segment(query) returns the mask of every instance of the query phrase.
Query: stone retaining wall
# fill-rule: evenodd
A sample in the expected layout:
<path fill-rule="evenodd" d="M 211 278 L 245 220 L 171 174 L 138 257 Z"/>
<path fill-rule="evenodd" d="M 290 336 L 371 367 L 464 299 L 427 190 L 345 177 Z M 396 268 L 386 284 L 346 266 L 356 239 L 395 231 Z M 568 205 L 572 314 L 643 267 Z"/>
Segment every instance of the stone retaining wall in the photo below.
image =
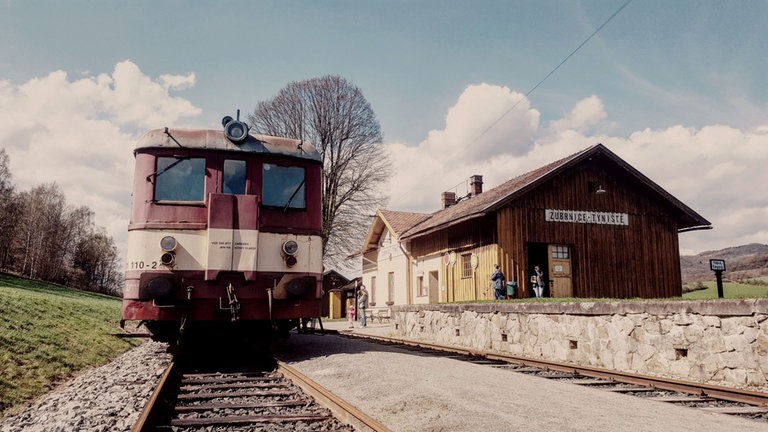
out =
<path fill-rule="evenodd" d="M 435 343 L 536 359 L 541 359 L 732 387 L 765 389 L 768 384 L 768 299 L 754 300 L 586 302 L 582 303 L 513 303 L 414 305 L 392 307 L 392 324 L 395 335 Z"/>

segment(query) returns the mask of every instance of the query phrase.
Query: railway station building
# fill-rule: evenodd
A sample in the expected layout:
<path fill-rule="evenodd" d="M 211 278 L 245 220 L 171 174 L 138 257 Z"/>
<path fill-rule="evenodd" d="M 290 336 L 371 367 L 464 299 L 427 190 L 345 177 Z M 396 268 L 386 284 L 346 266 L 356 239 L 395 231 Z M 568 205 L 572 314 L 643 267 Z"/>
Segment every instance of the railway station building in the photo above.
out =
<path fill-rule="evenodd" d="M 682 296 L 678 234 L 688 231 L 712 228 L 708 221 L 601 144 L 597 145 L 515 177 L 489 191 L 483 191 L 482 175 L 471 177 L 469 195 L 459 198 L 452 192 L 442 193 L 442 209 L 430 214 L 378 210 L 362 247 L 362 283 L 369 288 L 371 308 L 398 305 L 493 300 L 490 277 L 497 263 L 508 280 L 508 294 L 514 298 L 533 297 L 530 280 L 536 265 L 542 269 L 546 284 L 544 297 L 611 298 L 666 298 Z"/>

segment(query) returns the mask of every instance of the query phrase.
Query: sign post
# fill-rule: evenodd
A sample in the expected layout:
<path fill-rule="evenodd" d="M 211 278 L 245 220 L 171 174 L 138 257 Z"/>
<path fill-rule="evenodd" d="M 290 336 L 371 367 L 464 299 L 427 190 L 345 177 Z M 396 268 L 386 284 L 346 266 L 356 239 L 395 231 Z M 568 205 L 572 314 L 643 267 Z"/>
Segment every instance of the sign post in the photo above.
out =
<path fill-rule="evenodd" d="M 719 259 L 710 259 L 710 266 L 711 270 L 715 272 L 717 287 L 718 294 L 718 298 L 724 298 L 722 278 L 722 274 L 726 269 L 725 260 Z"/>

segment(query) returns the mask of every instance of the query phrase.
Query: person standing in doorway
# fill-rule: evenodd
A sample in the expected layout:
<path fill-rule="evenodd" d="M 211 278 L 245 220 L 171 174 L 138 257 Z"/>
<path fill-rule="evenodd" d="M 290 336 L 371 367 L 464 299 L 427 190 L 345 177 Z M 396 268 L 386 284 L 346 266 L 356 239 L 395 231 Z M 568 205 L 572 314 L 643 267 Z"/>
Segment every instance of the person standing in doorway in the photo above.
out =
<path fill-rule="evenodd" d="M 505 297 L 504 288 L 505 290 L 505 275 L 501 272 L 499 264 L 495 264 L 494 271 L 491 276 L 492 286 L 494 290 L 494 300 L 503 300 Z"/>
<path fill-rule="evenodd" d="M 364 285 L 361 285 L 360 290 L 358 294 L 358 304 L 360 312 L 361 327 L 366 327 L 366 309 L 368 301 L 368 294 L 366 289 Z"/>
<path fill-rule="evenodd" d="M 544 274 L 541 270 L 539 265 L 534 266 L 534 273 L 531 277 L 531 281 L 533 284 L 533 288 L 536 298 L 543 298 L 544 280 Z"/>

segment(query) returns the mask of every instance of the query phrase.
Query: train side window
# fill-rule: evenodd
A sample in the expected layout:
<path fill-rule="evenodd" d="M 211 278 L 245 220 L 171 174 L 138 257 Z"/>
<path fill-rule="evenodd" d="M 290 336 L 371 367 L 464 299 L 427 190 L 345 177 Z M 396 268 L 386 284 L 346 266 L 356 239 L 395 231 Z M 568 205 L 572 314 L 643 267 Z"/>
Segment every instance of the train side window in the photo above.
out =
<path fill-rule="evenodd" d="M 263 166 L 262 204 L 266 206 L 280 207 L 284 209 L 290 208 L 297 209 L 302 209 L 306 208 L 305 168 L 301 167 L 288 167 L 265 163 Z"/>
<path fill-rule="evenodd" d="M 241 160 L 225 160 L 223 166 L 223 179 L 222 190 L 224 194 L 245 194 L 246 184 L 246 162 Z"/>
<path fill-rule="evenodd" d="M 166 157 L 157 157 L 157 170 L 155 174 L 155 193 L 154 197 L 155 201 L 204 201 L 205 179 L 205 158 L 188 158 Z"/>

